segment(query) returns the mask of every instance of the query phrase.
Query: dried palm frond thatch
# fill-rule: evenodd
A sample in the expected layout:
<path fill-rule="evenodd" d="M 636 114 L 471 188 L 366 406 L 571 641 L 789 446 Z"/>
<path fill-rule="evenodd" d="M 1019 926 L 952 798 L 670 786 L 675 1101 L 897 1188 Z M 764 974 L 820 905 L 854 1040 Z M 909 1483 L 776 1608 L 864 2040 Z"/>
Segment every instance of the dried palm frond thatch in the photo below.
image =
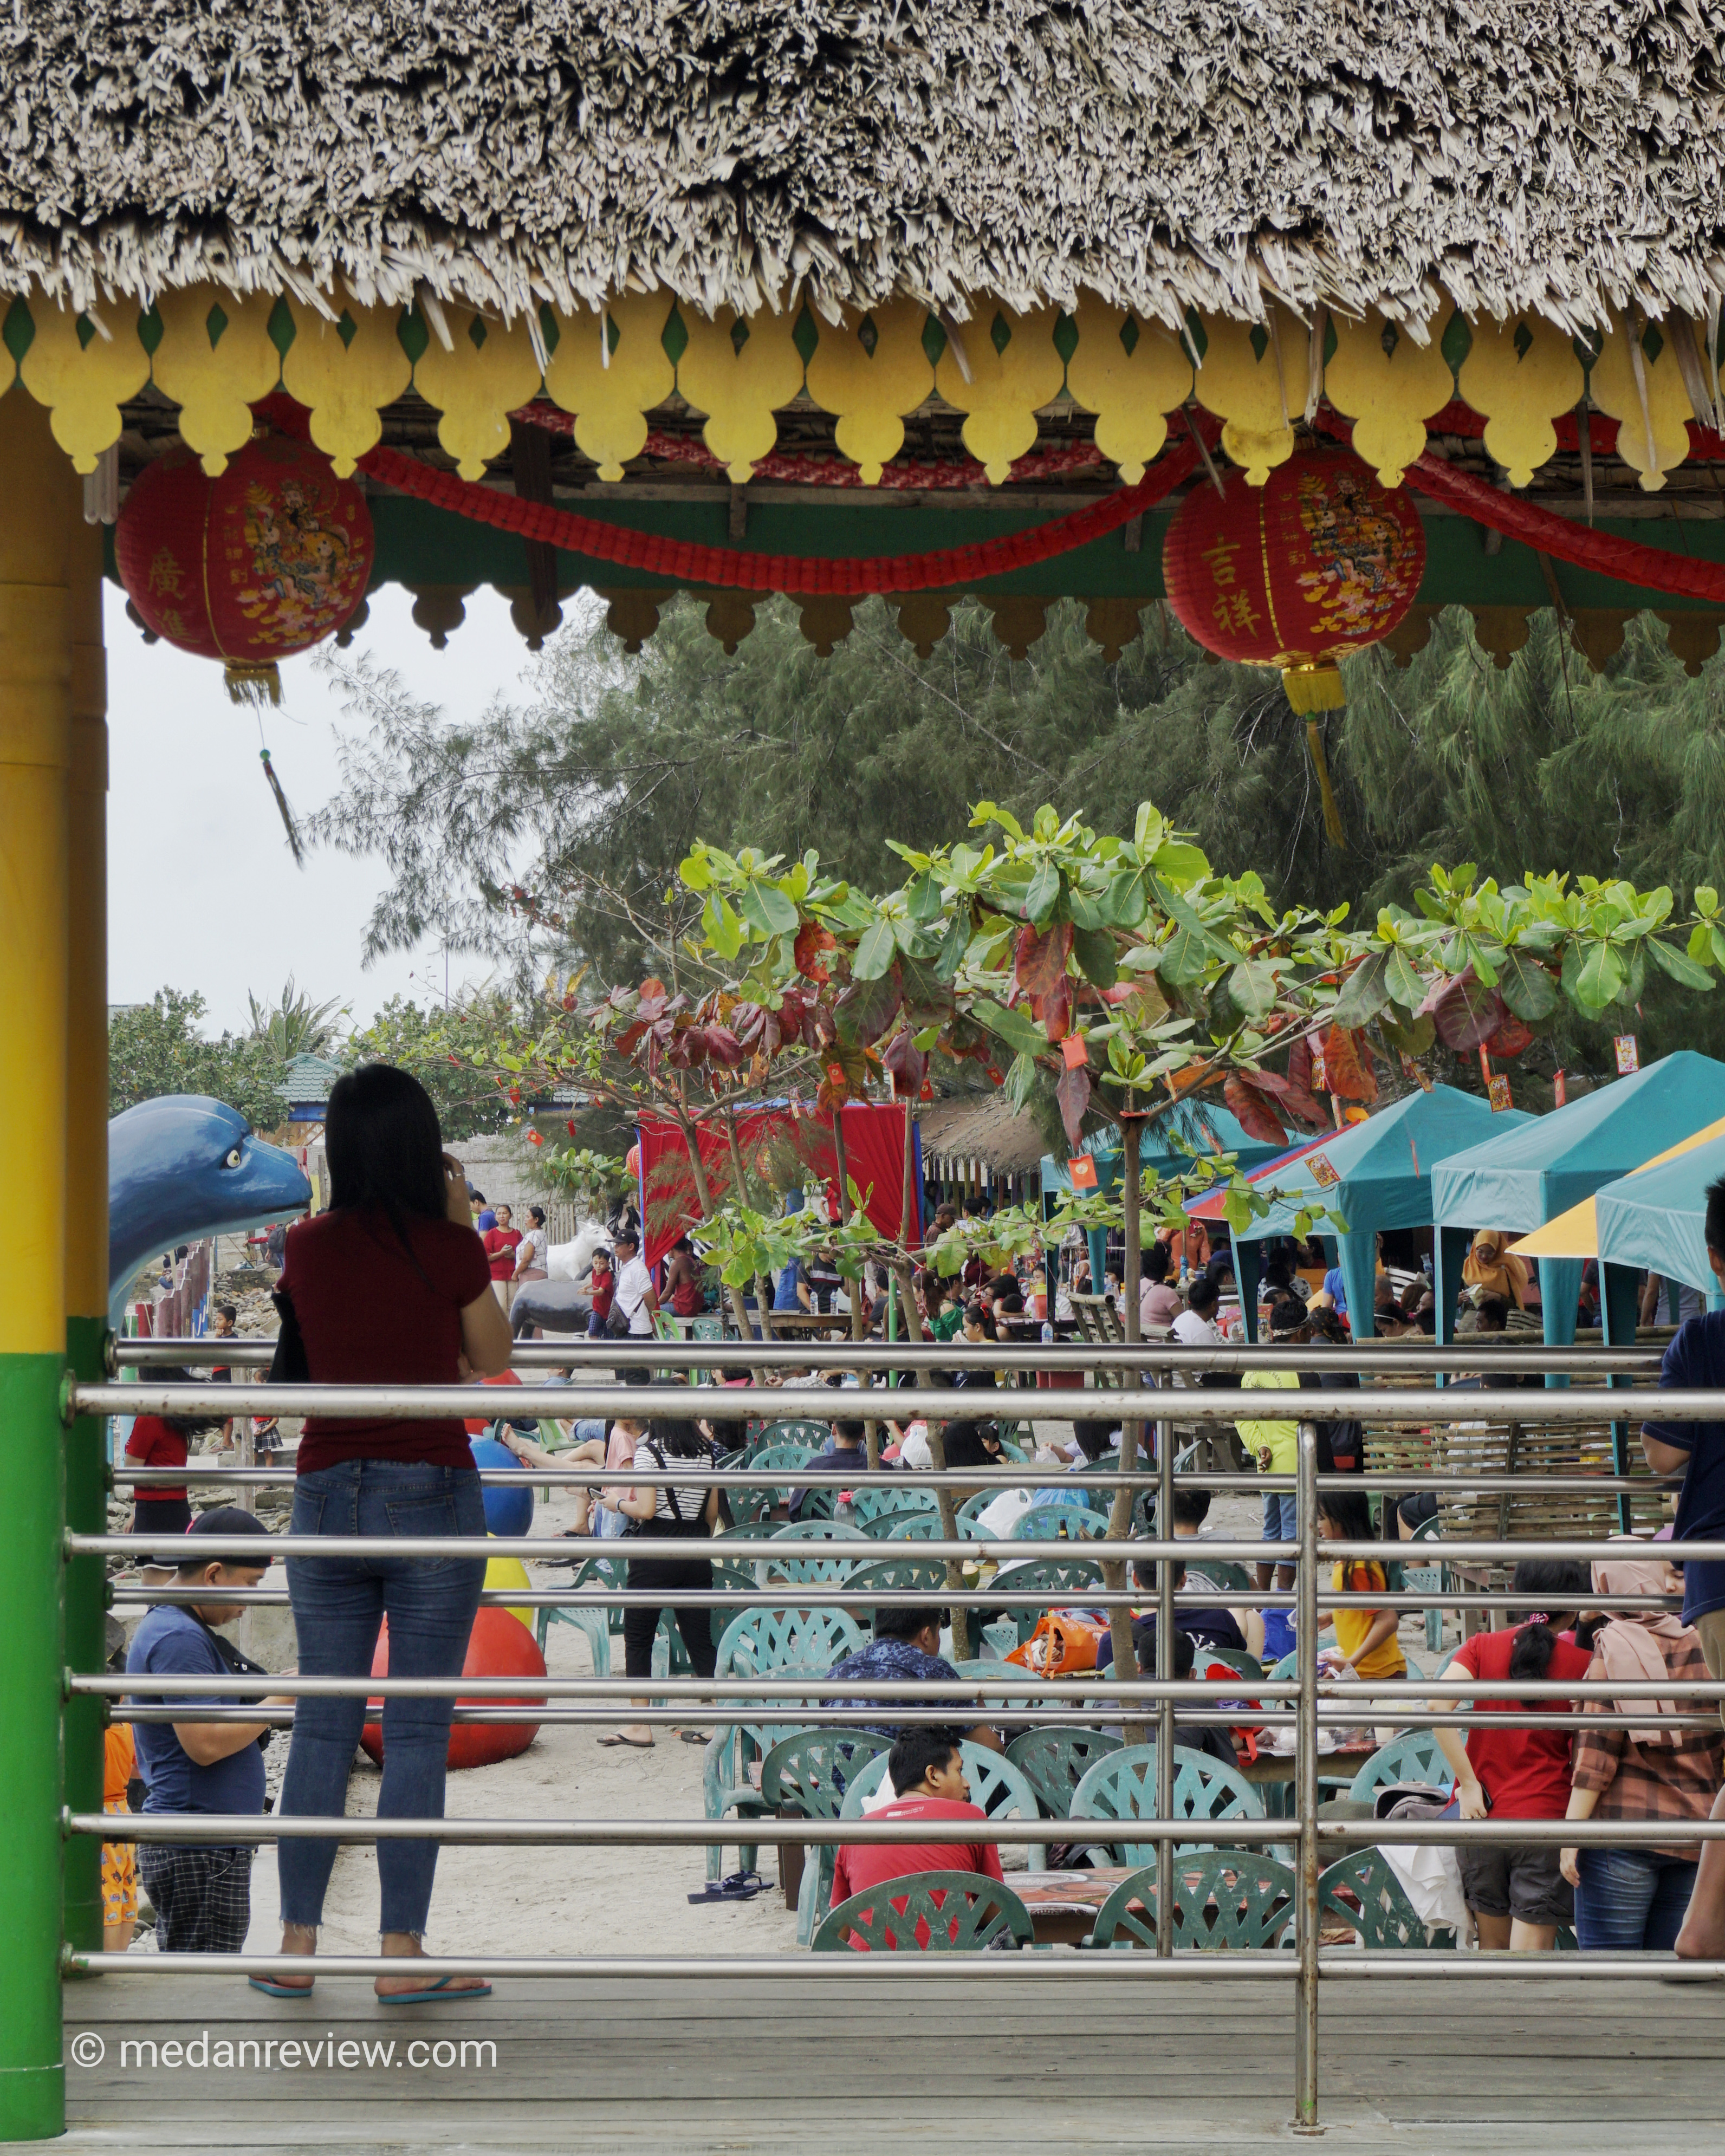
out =
<path fill-rule="evenodd" d="M 424 292 L 513 313 L 543 299 L 564 311 L 634 282 L 668 285 L 701 310 L 785 306 L 800 292 L 826 315 L 903 290 L 962 321 L 976 298 L 1070 306 L 1085 290 L 1170 322 L 1188 307 L 1254 318 L 1268 292 L 1425 325 L 1450 303 L 1497 317 L 1530 309 L 1579 327 L 1614 305 L 1705 316 L 1725 281 L 1725 8 L 1712 0 L 268 0 L 189 7 L 177 0 L 21 0 L 0 28 L 6 114 L 0 159 L 0 287 L 39 285 L 84 307 L 194 281 L 403 303 Z"/>

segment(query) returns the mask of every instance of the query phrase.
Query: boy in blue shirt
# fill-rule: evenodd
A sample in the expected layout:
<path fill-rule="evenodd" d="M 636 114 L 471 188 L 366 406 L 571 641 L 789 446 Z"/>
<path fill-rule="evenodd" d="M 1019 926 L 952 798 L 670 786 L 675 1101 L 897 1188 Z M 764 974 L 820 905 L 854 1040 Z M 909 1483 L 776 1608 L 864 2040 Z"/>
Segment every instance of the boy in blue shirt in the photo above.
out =
<path fill-rule="evenodd" d="M 129 1676 L 207 1676 L 210 1691 L 182 1701 L 187 1719 L 132 1724 L 138 1771 L 146 1785 L 145 1815 L 262 1815 L 265 1794 L 262 1747 L 270 1734 L 267 1722 L 202 1722 L 196 1718 L 198 1707 L 244 1704 L 221 1690 L 220 1678 L 254 1667 L 211 1629 L 237 1618 L 244 1606 L 228 1599 L 234 1589 L 256 1586 L 270 1561 L 266 1553 L 257 1565 L 236 1558 L 201 1558 L 193 1537 L 268 1534 L 261 1522 L 241 1507 L 223 1507 L 201 1515 L 187 1531 L 188 1548 L 175 1574 L 176 1586 L 208 1591 L 196 1604 L 156 1605 L 139 1624 L 126 1658 Z M 249 1932 L 251 1846 L 144 1843 L 140 1847 L 139 1874 L 156 1915 L 157 1946 L 166 1953 L 239 1952 Z M 141 1690 L 130 1697 L 137 1706 L 162 1704 L 163 1696 Z"/>
<path fill-rule="evenodd" d="M 1725 1422 L 1651 1420 L 1642 1424 L 1642 1445 L 1650 1468 L 1659 1476 L 1682 1476 L 1673 1540 L 1725 1541 Z M 1687 1319 L 1668 1346 L 1661 1366 L 1660 1389 L 1725 1390 L 1725 1312 L 1715 1311 Z M 1685 1958 L 1725 1958 L 1725 1842 L 1703 1841 L 1699 1870 L 1675 1951 Z M 1698 1632 L 1709 1671 L 1717 1681 L 1725 1671 L 1725 1562 L 1694 1561 L 1685 1563 L 1683 1622 Z M 1725 1289 L 1725 1177 L 1707 1188 L 1704 1231 L 1708 1263 L 1721 1287 Z M 1725 1792 L 1712 1809 L 1714 1820 L 1725 1817 Z"/>

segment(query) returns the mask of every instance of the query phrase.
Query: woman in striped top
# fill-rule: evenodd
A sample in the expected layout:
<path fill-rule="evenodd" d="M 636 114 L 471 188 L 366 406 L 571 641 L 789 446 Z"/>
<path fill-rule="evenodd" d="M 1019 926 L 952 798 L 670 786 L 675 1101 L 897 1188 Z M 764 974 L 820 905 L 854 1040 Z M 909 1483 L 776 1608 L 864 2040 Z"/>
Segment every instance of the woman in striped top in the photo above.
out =
<path fill-rule="evenodd" d="M 1564 1848 L 1560 1869 L 1576 1890 L 1576 1933 L 1582 1949 L 1669 1952 L 1675 1945 L 1696 1877 L 1701 1845 L 1682 1839 L 1681 1826 L 1708 1817 L 1720 1784 L 1725 1741 L 1716 1717 L 1702 1727 L 1674 1727 L 1651 1720 L 1638 1726 L 1581 1730 L 1574 1750 L 1568 1818 L 1671 1822 L 1671 1838 L 1654 1846 Z M 1614 1614 L 1597 1635 L 1589 1680 L 1707 1680 L 1709 1676 L 1698 1633 L 1669 1611 L 1625 1611 Z M 1594 1563 L 1592 1584 L 1605 1609 L 1615 1597 L 1676 1594 L 1681 1584 L 1668 1562 L 1623 1557 Z M 1589 1699 L 1588 1712 L 1662 1716 L 1681 1712 L 1689 1702 L 1674 1698 Z"/>
<path fill-rule="evenodd" d="M 630 1590 L 660 1590 L 674 1609 L 692 1669 L 697 1676 L 711 1676 L 716 1662 L 711 1611 L 704 1606 L 675 1606 L 678 1592 L 711 1587 L 711 1559 L 692 1551 L 688 1558 L 629 1558 L 626 1584 Z M 698 1542 L 710 1537 L 719 1515 L 719 1491 L 683 1483 L 641 1484 L 622 1493 L 618 1507 L 631 1523 L 624 1533 Z M 632 1466 L 639 1472 L 663 1473 L 681 1461 L 702 1469 L 713 1466 L 716 1449 L 689 1419 L 655 1419 L 635 1451 Z M 650 1676 L 653 1643 L 664 1605 L 629 1606 L 624 1614 L 625 1674 L 644 1680 Z M 598 1740 L 603 1746 L 653 1748 L 651 1727 L 635 1723 Z M 699 1732 L 687 1732 L 690 1741 L 703 1741 Z M 648 1704 L 644 1695 L 632 1702 L 639 1707 Z"/>

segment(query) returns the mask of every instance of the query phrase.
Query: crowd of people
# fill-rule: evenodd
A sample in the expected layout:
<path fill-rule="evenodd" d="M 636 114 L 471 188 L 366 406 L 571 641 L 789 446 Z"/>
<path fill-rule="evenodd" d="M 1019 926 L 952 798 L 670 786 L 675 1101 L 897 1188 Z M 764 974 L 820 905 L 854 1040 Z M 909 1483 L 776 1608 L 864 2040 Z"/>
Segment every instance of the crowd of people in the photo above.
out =
<path fill-rule="evenodd" d="M 1482 1946 L 1540 1948 L 1573 1922 L 1582 1947 L 1716 1953 L 1725 1943 L 1725 1849 L 1695 1840 L 1696 1824 L 1725 1811 L 1718 1716 L 1633 1691 L 1589 1699 L 1580 1729 L 1495 1722 L 1436 1732 L 1461 1819 L 1656 1822 L 1670 1830 L 1655 1845 L 1585 1838 L 1466 1844 L 1457 1861 L 1461 1890 Z M 284 1323 L 314 1382 L 444 1384 L 509 1372 L 511 1284 L 543 1272 L 543 1214 L 517 1232 L 505 1206 L 477 1226 L 464 1171 L 444 1152 L 432 1102 L 407 1073 L 372 1065 L 337 1081 L 326 1122 L 331 1204 L 287 1235 L 278 1295 Z M 435 1415 L 403 1419 L 312 1417 L 299 1445 L 291 1532 L 299 1537 L 443 1536 L 474 1543 L 471 1558 L 290 1557 L 285 1565 L 303 1676 L 362 1678 L 387 1621 L 390 1675 L 451 1680 L 460 1673 L 485 1574 L 481 1491 L 462 1424 Z M 1538 1712 L 1518 1688 L 1539 1681 L 1679 1685 L 1725 1674 L 1725 1564 L 1672 1565 L 1686 1537 L 1725 1537 L 1725 1424 L 1653 1419 L 1643 1439 L 1655 1474 L 1683 1480 L 1672 1544 L 1609 1543 L 1592 1566 L 1523 1563 L 1514 1575 L 1522 1621 L 1466 1639 L 1450 1667 L 1503 1688 L 1481 1711 Z M 254 1814 L 263 1807 L 265 1722 L 204 1722 L 198 1708 L 231 1703 L 223 1680 L 252 1670 L 222 1631 L 270 1563 L 267 1548 L 205 1557 L 200 1538 L 263 1536 L 260 1522 L 235 1507 L 192 1517 L 182 1485 L 141 1491 L 133 1525 L 155 1539 L 144 1577 L 192 1595 L 152 1609 L 134 1633 L 125 1664 L 146 1702 L 151 1677 L 195 1676 L 208 1684 L 172 1722 L 137 1723 L 131 1745 L 110 1744 L 108 1801 L 162 1814 Z M 711 1611 L 690 1597 L 711 1584 L 712 1540 L 730 1523 L 725 1494 L 691 1478 L 716 1461 L 729 1425 L 630 1414 L 575 1429 L 576 1463 L 655 1478 L 586 1491 L 575 1531 L 691 1544 L 685 1555 L 629 1556 L 625 1617 L 625 1673 L 646 1685 L 660 1612 L 671 1611 L 696 1673 L 715 1670 Z M 1235 1679 L 1226 1720 L 1182 1719 L 1181 1742 L 1227 1763 L 1250 1726 L 1250 1669 L 1269 1669 L 1292 1641 L 1287 1609 L 1261 1599 L 1293 1584 L 1295 1557 L 1259 1563 L 1253 1592 L 1219 1587 L 1202 1568 L 1211 1501 L 1183 1485 L 1168 1527 L 1194 1553 L 1174 1569 L 1173 1669 Z M 885 1784 L 891 1816 L 928 1819 L 927 1845 L 847 1845 L 839 1851 L 834 1896 L 932 1867 L 1001 1873 L 983 1812 L 970 1803 L 962 1743 L 999 1750 L 1003 1738 L 981 1707 L 949 1730 L 900 1722 L 877 1701 L 891 1748 Z M 1121 1437 L 1109 1417 L 1080 1418 L 1008 1477 L 999 1418 L 896 1421 L 882 1393 L 880 1465 L 910 1476 L 935 1466 L 974 1470 L 1014 1505 L 1108 1510 Z M 1263 1408 L 1232 1428 L 1237 1457 L 1267 1477 L 1294 1468 L 1301 1390 L 1358 1384 L 1322 1352 L 1346 1337 L 1345 1282 L 1305 1278 L 1296 1250 L 1271 1253 L 1263 1317 L 1289 1363 L 1244 1374 Z M 1327 1671 L 1363 1686 L 1376 1722 L 1410 1676 L 1389 1588 L 1406 1514 L 1346 1488 L 1322 1494 L 1316 1527 L 1322 1542 L 1384 1548 L 1329 1567 L 1328 1584 L 1361 1600 L 1334 1612 Z M 104 1891 L 116 1931 L 140 1878 L 167 1951 L 233 1950 L 249 1924 L 248 1847 L 145 1843 L 134 1877 L 114 1851 Z M 947 1387 L 999 1386 L 990 1353 L 1017 1327 L 1049 1322 L 1047 1277 L 976 1265 L 976 1276 L 917 1276 L 918 1327 L 951 1353 Z M 278 1804 L 283 1818 L 341 1818 L 366 1701 L 310 1695 L 299 1698 Z M 1141 1315 L 1185 1345 L 1212 1345 L 1228 1267 L 1199 1225 L 1155 1241 L 1147 1254 Z M 452 1697 L 388 1699 L 379 1815 L 428 1820 L 442 1816 Z M 957 1676 L 940 1607 L 876 1609 L 870 1644 L 833 1666 L 834 1700 L 868 1704 L 870 1682 Z M 309 1991 L 336 1840 L 316 1835 L 280 1845 L 282 1955 L 263 1990 L 292 1997 Z M 662 1303 L 684 1315 L 705 1288 L 696 1252 L 685 1241 L 655 1281 L 628 1221 L 614 1235 L 606 1334 L 651 1332 Z M 379 1925 L 385 1954 L 409 1964 L 423 1953 L 439 1851 L 433 1836 L 378 1845 Z M 834 1399 L 829 1439 L 798 1471 L 787 1517 L 869 1469 L 862 1401 Z M 1725 1313 L 1689 1318 L 1666 1357 L 1666 1387 L 1722 1387 Z M 1487 1328 L 1526 1292 L 1525 1269 L 1499 1238 L 1481 1237 L 1470 1256 L 1475 1316 Z M 171 1473 L 187 1466 L 188 1439 L 220 1419 L 139 1418 L 129 1455 Z M 486 1991 L 480 1979 L 423 1979 L 409 1967 L 377 1979 L 379 1996 L 422 2003 Z M 844 1281 L 798 1265 L 775 1290 L 786 1311 L 829 1316 Z M 1156 1665 L 1156 1569 L 1138 1563 L 1132 1640 L 1141 1667 Z M 1322 1421 L 1324 1466 L 1345 1471 L 1364 1461 L 1360 1423 Z M 1292 1498 L 1265 1494 L 1260 1539 L 1286 1548 L 1297 1540 Z M 1725 1183 L 1710 1192 L 1706 1228 L 1714 1269 L 1725 1286 Z M 1105 1612 L 1050 1611 L 1090 1625 L 1102 1670 L 1114 1650 Z M 624 1722 L 600 1741 L 647 1749 L 653 1727 Z M 526 1460 L 554 1456 L 503 1420 L 499 1433 Z M 1180 1422 L 1204 1422 L 1198 1386 Z"/>

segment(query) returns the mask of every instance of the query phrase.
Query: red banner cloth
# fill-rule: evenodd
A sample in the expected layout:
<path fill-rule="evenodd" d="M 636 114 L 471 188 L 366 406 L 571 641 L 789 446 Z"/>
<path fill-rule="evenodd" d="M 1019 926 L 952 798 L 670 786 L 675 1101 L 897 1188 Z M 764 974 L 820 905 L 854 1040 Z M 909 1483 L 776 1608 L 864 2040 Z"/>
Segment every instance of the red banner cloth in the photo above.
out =
<path fill-rule="evenodd" d="M 896 1239 L 900 1231 L 907 1110 L 899 1105 L 860 1103 L 845 1106 L 843 1128 L 849 1176 L 857 1187 L 869 1218 L 883 1236 Z M 645 1260 L 654 1266 L 681 1235 L 696 1231 L 701 1215 L 685 1141 L 675 1122 L 652 1116 L 638 1123 Z M 795 1114 L 786 1106 L 737 1111 L 737 1145 L 745 1163 L 782 1184 L 795 1168 L 819 1178 L 836 1195 L 836 1153 L 830 1115 Z M 715 1205 L 723 1204 L 735 1184 L 728 1137 L 723 1122 L 712 1122 L 698 1128 L 700 1154 Z"/>

